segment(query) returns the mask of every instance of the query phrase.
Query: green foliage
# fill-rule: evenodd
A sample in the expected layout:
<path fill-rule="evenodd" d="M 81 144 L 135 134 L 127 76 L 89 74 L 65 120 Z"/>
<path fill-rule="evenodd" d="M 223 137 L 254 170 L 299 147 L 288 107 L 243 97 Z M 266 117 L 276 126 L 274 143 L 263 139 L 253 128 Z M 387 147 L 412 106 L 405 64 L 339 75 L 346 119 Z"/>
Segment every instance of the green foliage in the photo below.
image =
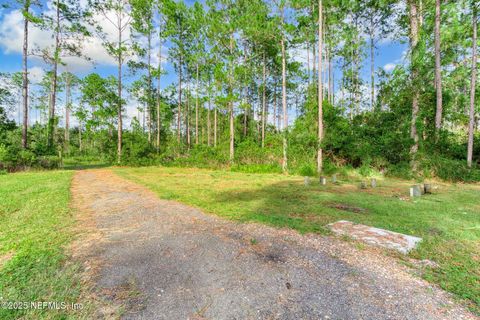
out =
<path fill-rule="evenodd" d="M 282 173 L 282 169 L 280 165 L 276 164 L 248 164 L 240 165 L 236 164 L 238 165 L 233 165 L 230 170 L 233 172 L 254 173 L 275 173 L 279 174 Z"/>
<path fill-rule="evenodd" d="M 425 176 L 433 177 L 437 177 L 443 180 L 447 181 L 470 182 L 476 182 L 480 181 L 480 171 L 476 168 L 468 168 L 465 161 L 461 161 L 447 158 L 439 156 L 434 157 L 426 158 L 421 163 L 421 168 Z"/>
<path fill-rule="evenodd" d="M 305 164 L 298 169 L 298 173 L 303 176 L 309 176 L 311 177 L 316 175 L 316 169 L 313 164 Z"/>

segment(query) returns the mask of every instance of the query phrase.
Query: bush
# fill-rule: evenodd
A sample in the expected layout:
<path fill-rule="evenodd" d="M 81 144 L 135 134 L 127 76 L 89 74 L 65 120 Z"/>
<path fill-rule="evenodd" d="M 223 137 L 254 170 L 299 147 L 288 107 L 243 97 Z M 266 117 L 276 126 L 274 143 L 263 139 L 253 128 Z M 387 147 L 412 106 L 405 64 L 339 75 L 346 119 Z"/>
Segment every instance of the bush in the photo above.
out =
<path fill-rule="evenodd" d="M 442 157 L 434 157 L 426 158 L 421 162 L 420 167 L 424 175 L 428 177 L 428 176 L 437 177 L 443 180 L 455 182 L 476 182 L 480 181 L 480 170 L 473 168 L 468 168 L 466 164 L 466 160 L 462 161 L 449 159 Z"/>
<path fill-rule="evenodd" d="M 61 159 L 57 156 L 42 156 L 38 158 L 36 165 L 36 166 L 43 169 L 56 169 L 61 167 L 62 163 L 61 164 Z"/>
<path fill-rule="evenodd" d="M 316 175 L 316 168 L 311 164 L 304 164 L 299 168 L 298 173 L 299 174 L 302 176 L 309 176 L 311 177 Z"/>
<path fill-rule="evenodd" d="M 55 169 L 61 167 L 61 159 L 56 156 L 37 156 L 33 151 L 29 150 L 24 150 L 17 147 L 10 146 L 0 145 L 0 170 L 10 171 L 12 172 L 22 170 L 29 168 Z"/>

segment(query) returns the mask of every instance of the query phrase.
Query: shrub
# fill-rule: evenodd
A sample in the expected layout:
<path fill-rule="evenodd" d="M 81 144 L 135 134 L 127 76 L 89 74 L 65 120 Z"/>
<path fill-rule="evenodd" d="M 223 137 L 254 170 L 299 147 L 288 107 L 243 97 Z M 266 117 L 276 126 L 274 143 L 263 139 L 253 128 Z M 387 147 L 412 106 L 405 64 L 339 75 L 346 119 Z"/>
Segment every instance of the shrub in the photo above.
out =
<path fill-rule="evenodd" d="M 468 168 L 465 160 L 463 161 L 448 159 L 443 157 L 435 156 L 434 157 L 426 158 L 421 162 L 420 166 L 422 171 L 425 176 L 437 177 L 443 180 L 449 181 L 470 182 L 475 182 L 480 181 L 480 170 L 473 168 Z"/>
<path fill-rule="evenodd" d="M 37 163 L 37 167 L 39 167 L 43 169 L 56 169 L 61 167 L 61 159 L 57 156 L 41 156 L 40 158 L 39 156 Z"/>
<path fill-rule="evenodd" d="M 313 164 L 304 164 L 299 168 L 298 173 L 299 174 L 302 176 L 309 176 L 311 177 L 316 175 L 316 169 Z"/>

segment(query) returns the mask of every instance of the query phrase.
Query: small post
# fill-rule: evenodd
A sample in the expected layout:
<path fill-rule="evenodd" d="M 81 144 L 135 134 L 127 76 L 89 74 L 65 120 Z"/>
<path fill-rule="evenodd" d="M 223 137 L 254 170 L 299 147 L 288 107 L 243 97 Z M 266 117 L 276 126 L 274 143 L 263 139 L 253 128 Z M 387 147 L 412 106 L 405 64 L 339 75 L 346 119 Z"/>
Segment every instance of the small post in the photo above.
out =
<path fill-rule="evenodd" d="M 427 183 L 425 183 L 424 186 L 424 193 L 427 194 L 431 194 L 432 192 L 432 185 Z"/>
<path fill-rule="evenodd" d="M 360 184 L 360 189 L 367 189 L 367 183 L 365 181 L 361 181 Z"/>
<path fill-rule="evenodd" d="M 325 185 L 327 184 L 327 180 L 325 176 L 321 176 L 320 179 L 320 183 L 321 185 Z"/>
<path fill-rule="evenodd" d="M 421 189 L 419 185 L 414 185 L 410 187 L 410 197 L 420 197 L 421 195 Z"/>
<path fill-rule="evenodd" d="M 304 185 L 306 186 L 310 185 L 310 177 L 306 176 L 304 178 Z"/>
<path fill-rule="evenodd" d="M 377 184 L 377 182 L 375 178 L 372 178 L 371 181 L 371 186 L 372 188 L 376 188 Z"/>

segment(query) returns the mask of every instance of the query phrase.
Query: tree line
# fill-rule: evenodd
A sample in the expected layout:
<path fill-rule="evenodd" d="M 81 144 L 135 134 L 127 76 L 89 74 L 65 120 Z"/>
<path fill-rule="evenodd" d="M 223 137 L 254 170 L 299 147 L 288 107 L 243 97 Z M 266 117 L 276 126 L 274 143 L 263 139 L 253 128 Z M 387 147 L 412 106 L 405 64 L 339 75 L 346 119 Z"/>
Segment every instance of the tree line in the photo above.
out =
<path fill-rule="evenodd" d="M 300 170 L 321 172 L 331 165 L 373 166 L 383 168 L 391 164 L 407 166 L 412 173 L 434 167 L 439 158 L 450 166 L 473 167 L 480 157 L 474 149 L 478 122 L 477 83 L 477 42 L 478 2 L 469 0 L 450 1 L 434 0 L 275 0 L 208 0 L 203 4 L 169 0 L 90 0 L 86 8 L 71 0 L 54 0 L 49 11 L 35 0 L 17 0 L 9 5 L 22 11 L 24 17 L 23 68 L 21 73 L 6 75 L 16 87 L 21 86 L 22 105 L 21 148 L 38 153 L 52 153 L 59 149 L 72 154 L 107 153 L 112 161 L 127 162 L 134 158 L 145 158 L 163 161 L 192 157 L 216 158 L 231 165 L 238 163 L 271 163 L 280 167 L 283 172 Z M 58 71 L 66 68 L 65 57 L 96 58 L 83 56 L 82 47 L 91 36 L 100 39 L 106 51 L 116 62 L 117 74 L 105 77 L 92 73 L 80 79 L 74 73 Z M 386 41 L 407 42 L 404 63 L 400 63 L 389 73 L 375 64 L 379 44 Z M 48 70 L 35 94 L 44 98 L 33 99 L 29 89 L 28 59 L 33 55 L 43 58 Z M 52 32 L 53 44 L 46 48 L 28 48 L 31 24 Z M 30 127 L 28 117 L 33 108 L 28 102 L 34 100 L 38 108 L 45 111 L 45 121 Z M 137 102 L 137 115 L 132 118 L 130 128 L 124 126 L 125 110 L 129 100 Z M 166 58 L 173 68 L 177 83 L 164 87 Z M 14 89 L 4 87 L 1 104 L 7 108 Z M 64 115 L 58 113 L 59 93 L 64 91 Z M 70 116 L 76 117 L 77 126 L 70 127 Z M 369 64 L 368 77 L 362 75 Z M 60 117 L 65 125 L 59 127 Z"/>

